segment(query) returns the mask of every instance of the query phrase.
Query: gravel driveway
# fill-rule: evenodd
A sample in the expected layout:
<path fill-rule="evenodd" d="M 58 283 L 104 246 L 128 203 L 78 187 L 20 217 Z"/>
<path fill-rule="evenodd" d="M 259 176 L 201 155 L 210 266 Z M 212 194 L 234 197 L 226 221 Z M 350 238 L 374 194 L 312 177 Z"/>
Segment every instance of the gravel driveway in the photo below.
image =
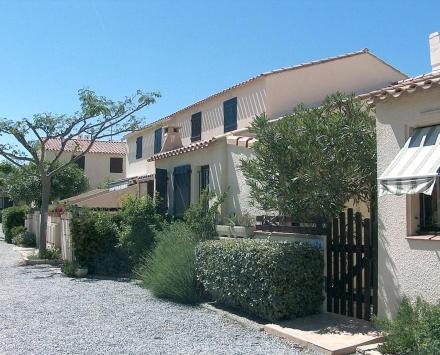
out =
<path fill-rule="evenodd" d="M 139 287 L 132 283 L 113 280 L 83 279 L 73 279 L 60 274 L 59 269 L 48 266 L 16 266 L 20 255 L 12 250 L 12 246 L 0 241 L 0 354 L 304 354 L 301 349 L 280 339 L 241 325 L 235 322 L 203 308 L 183 306 L 155 299 L 148 291 Z"/>

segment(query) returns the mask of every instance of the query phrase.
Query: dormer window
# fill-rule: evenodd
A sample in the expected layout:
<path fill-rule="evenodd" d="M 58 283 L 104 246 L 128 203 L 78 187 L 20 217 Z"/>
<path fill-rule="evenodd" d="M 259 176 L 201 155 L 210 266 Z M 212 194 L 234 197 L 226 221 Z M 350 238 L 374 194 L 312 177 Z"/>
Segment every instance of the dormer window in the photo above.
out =
<path fill-rule="evenodd" d="M 142 153 L 143 137 L 141 136 L 136 138 L 136 159 L 138 159 L 142 158 Z"/>
<path fill-rule="evenodd" d="M 156 154 L 160 152 L 162 148 L 162 128 L 159 128 L 155 130 L 154 135 L 154 154 Z"/>
<path fill-rule="evenodd" d="M 202 121 L 201 123 L 202 118 L 202 114 L 203 113 L 200 112 L 193 114 L 191 118 L 191 142 L 193 142 L 201 140 L 201 127 Z"/>

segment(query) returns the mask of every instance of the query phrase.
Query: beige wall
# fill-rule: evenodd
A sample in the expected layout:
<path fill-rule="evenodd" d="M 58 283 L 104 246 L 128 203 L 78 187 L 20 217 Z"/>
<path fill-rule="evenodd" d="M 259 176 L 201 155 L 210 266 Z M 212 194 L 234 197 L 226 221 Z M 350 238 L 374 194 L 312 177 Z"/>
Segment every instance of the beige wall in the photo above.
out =
<path fill-rule="evenodd" d="M 379 244 L 378 256 L 379 264 L 379 315 L 389 317 L 393 315 L 398 304 L 403 296 L 415 297 L 420 295 L 429 301 L 440 301 L 440 241 L 412 240 L 405 239 L 405 237 L 412 234 L 416 231 L 418 222 L 418 196 L 404 196 L 386 195 L 378 198 Z M 426 91 L 421 91 L 411 94 L 404 94 L 399 98 L 377 103 L 378 174 L 382 173 L 403 146 L 408 137 L 412 128 L 440 123 L 440 88 L 433 88 Z"/>
<path fill-rule="evenodd" d="M 93 188 L 100 184 L 106 182 L 108 178 L 113 181 L 125 178 L 126 166 L 125 155 L 112 154 L 92 153 L 88 153 L 85 157 L 85 174 L 89 180 L 90 187 Z M 123 158 L 123 173 L 110 173 L 110 158 L 114 158 Z M 66 161 L 72 157 L 72 153 L 68 152 L 64 152 L 61 156 L 60 161 Z M 50 160 L 53 159 L 56 153 L 47 151 L 46 154 L 46 159 Z"/>
<path fill-rule="evenodd" d="M 395 81 L 406 78 L 403 74 L 384 64 L 370 54 L 366 53 L 326 63 L 321 65 L 309 66 L 299 70 L 290 71 L 266 77 L 266 82 L 268 114 L 270 118 L 277 118 L 291 112 L 293 107 L 301 103 L 310 106 L 318 105 L 329 95 L 338 91 L 344 93 L 365 93 L 378 88 L 384 87 Z"/>

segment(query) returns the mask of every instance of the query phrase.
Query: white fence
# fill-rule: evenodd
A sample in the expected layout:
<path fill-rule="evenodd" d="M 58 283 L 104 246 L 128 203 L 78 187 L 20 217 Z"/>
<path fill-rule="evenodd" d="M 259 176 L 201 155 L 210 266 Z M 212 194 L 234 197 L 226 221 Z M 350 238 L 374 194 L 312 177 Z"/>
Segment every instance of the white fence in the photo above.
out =
<path fill-rule="evenodd" d="M 49 214 L 47 216 L 47 224 L 46 243 L 47 247 L 53 247 L 61 250 L 62 259 L 64 260 L 73 261 L 73 250 L 70 229 L 71 214 L 68 213 L 61 215 L 61 217 Z M 32 214 L 27 214 L 25 222 L 25 226 L 27 230 L 35 234 L 38 248 L 39 240 L 39 230 L 41 221 L 39 212 L 35 212 Z"/>

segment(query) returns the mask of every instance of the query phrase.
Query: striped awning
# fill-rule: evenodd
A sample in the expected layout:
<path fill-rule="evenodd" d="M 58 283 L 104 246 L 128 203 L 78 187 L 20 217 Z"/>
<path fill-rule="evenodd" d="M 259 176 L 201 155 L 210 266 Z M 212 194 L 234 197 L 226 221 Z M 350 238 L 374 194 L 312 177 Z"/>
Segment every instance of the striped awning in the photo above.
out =
<path fill-rule="evenodd" d="M 440 162 L 440 125 L 417 128 L 391 163 L 379 178 L 379 195 L 392 194 L 398 195 L 423 193 L 431 196 L 436 179 L 439 174 Z"/>

